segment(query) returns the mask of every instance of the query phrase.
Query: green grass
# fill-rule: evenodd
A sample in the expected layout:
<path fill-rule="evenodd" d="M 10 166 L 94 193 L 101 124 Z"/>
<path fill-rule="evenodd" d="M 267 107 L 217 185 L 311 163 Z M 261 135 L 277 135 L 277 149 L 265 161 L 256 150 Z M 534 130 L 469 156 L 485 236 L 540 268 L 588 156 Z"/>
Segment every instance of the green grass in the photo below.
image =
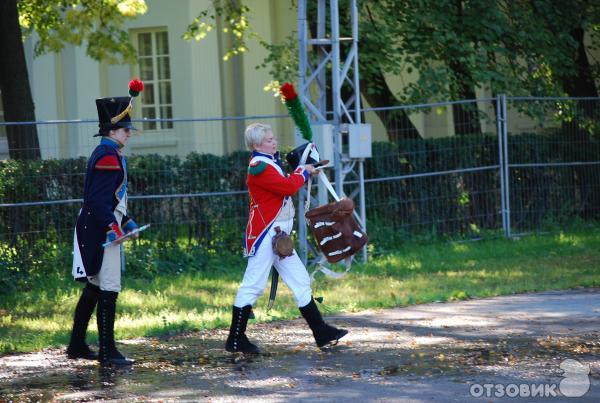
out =
<path fill-rule="evenodd" d="M 468 243 L 405 244 L 394 254 L 378 257 L 363 265 L 355 264 L 350 275 L 341 280 L 319 279 L 314 285 L 314 296 L 324 296 L 322 308 L 326 313 L 357 311 L 372 308 L 383 308 L 437 301 L 448 301 L 542 290 L 600 286 L 600 233 L 595 229 L 544 236 L 531 236 L 516 240 L 500 239 Z M 169 275 L 156 275 L 152 280 L 128 278 L 125 274 L 124 290 L 119 297 L 116 330 L 117 338 L 166 335 L 193 330 L 229 326 L 231 305 L 244 270 L 244 259 L 235 258 L 223 263 L 208 262 L 205 270 Z M 74 307 L 78 299 L 81 285 L 69 279 L 66 274 L 62 279 L 54 275 L 32 285 L 31 291 L 0 296 L 0 352 L 32 351 L 50 346 L 66 345 L 68 339 Z M 266 294 L 258 301 L 255 313 L 259 322 L 299 317 L 291 292 L 281 284 L 279 294 L 273 311 L 266 313 Z M 89 342 L 96 342 L 95 320 L 91 320 Z"/>

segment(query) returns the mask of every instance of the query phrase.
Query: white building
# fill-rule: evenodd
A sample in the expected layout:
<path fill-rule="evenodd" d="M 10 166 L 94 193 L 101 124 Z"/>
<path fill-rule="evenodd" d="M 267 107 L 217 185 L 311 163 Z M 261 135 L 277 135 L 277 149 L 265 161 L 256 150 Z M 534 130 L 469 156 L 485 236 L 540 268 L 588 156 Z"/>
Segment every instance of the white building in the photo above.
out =
<path fill-rule="evenodd" d="M 199 12 L 212 6 L 211 0 L 146 0 L 148 13 L 125 23 L 132 43 L 138 52 L 139 58 L 137 65 L 111 65 L 88 58 L 85 47 L 66 46 L 63 51 L 33 58 L 35 36 L 28 38 L 25 44 L 31 87 L 38 121 L 83 119 L 97 120 L 94 98 L 127 95 L 127 84 L 132 77 L 141 77 L 147 88 L 134 103 L 134 118 L 214 118 L 261 115 L 285 115 L 286 111 L 280 100 L 262 89 L 271 79 L 266 69 L 255 69 L 267 57 L 266 49 L 252 41 L 248 52 L 224 62 L 223 56 L 230 47 L 231 38 L 219 27 L 200 42 L 183 40 L 182 36 L 188 25 Z M 193 151 L 220 155 L 243 148 L 243 129 L 249 121 L 244 120 L 214 121 L 206 122 L 174 121 L 142 123 L 141 133 L 130 140 L 129 153 L 157 153 L 183 156 Z M 96 133 L 97 123 L 89 122 L 77 124 L 54 124 L 38 125 L 38 134 L 43 158 L 65 158 L 88 155 L 98 141 L 91 136 Z M 290 0 L 247 0 L 243 3 L 252 10 L 249 23 L 266 42 L 279 43 L 297 28 L 296 12 Z M 411 114 L 409 118 L 422 135 L 427 137 L 453 134 L 452 108 L 436 108 L 434 113 Z M 293 145 L 293 127 L 288 119 L 272 119 L 265 122 L 272 124 L 283 145 Z M 371 113 L 368 120 L 373 126 L 373 140 L 387 140 L 387 134 L 380 121 Z M 390 88 L 396 92 L 416 78 L 416 72 L 409 76 L 387 78 Z M 6 135 L 0 125 L 0 159 L 8 156 Z M 481 124 L 484 131 L 494 132 L 495 122 L 483 119 Z M 495 116 L 491 104 L 487 104 L 488 115 Z M 4 117 L 0 105 L 0 121 Z"/>
<path fill-rule="evenodd" d="M 148 13 L 126 23 L 132 43 L 139 53 L 138 65 L 111 65 L 88 58 L 85 47 L 66 46 L 63 51 L 33 58 L 35 36 L 28 38 L 25 46 L 37 121 L 84 119 L 98 119 L 94 98 L 127 95 L 127 84 L 132 77 L 140 77 L 145 83 L 145 91 L 134 103 L 134 118 L 216 118 L 237 116 L 287 114 L 279 99 L 262 89 L 271 79 L 265 69 L 254 69 L 266 55 L 265 50 L 257 43 L 243 56 L 224 61 L 223 56 L 229 47 L 229 39 L 218 29 L 201 41 L 187 41 L 181 38 L 188 25 L 199 12 L 211 6 L 210 0 L 147 0 Z M 243 148 L 243 130 L 246 122 L 242 120 L 225 124 L 221 122 L 143 122 L 141 135 L 131 138 L 129 147 L 131 153 L 158 153 L 184 155 L 192 151 L 204 153 L 222 154 Z M 92 137 L 98 127 L 95 123 L 38 125 L 38 134 L 43 158 L 61 158 L 87 155 L 98 142 Z M 264 39 L 275 42 L 284 38 L 296 25 L 296 14 L 286 3 L 279 0 L 253 0 L 246 3 L 251 7 L 254 15 L 264 21 L 250 21 Z M 291 141 L 293 131 L 288 122 L 280 119 L 272 122 L 284 141 Z M 0 138 L 0 155 L 7 152 L 6 135 Z"/>

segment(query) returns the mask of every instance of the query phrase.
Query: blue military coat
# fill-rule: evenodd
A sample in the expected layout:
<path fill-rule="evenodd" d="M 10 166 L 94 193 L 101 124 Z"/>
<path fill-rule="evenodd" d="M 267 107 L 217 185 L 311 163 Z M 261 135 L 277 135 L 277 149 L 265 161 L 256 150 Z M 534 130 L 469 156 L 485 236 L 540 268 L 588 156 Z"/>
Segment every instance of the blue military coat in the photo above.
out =
<path fill-rule="evenodd" d="M 102 245 L 106 240 L 107 231 L 110 230 L 110 224 L 117 221 L 114 214 L 115 208 L 126 195 L 127 183 L 127 172 L 125 159 L 119 152 L 119 144 L 109 138 L 104 137 L 91 155 L 88 161 L 84 187 L 84 197 L 83 204 L 76 223 L 74 249 L 74 255 L 73 274 L 76 279 L 85 281 L 86 277 L 97 275 L 102 265 L 104 250 Z M 126 215 L 122 218 L 121 225 L 125 226 L 130 219 Z"/>

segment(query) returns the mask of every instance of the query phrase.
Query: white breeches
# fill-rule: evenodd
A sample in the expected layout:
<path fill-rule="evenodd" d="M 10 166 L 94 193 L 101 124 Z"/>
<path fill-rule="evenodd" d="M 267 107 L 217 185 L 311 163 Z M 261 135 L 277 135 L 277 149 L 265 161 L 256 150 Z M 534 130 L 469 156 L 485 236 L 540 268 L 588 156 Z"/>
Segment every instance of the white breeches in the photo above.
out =
<path fill-rule="evenodd" d="M 100 287 L 101 290 L 106 291 L 121 292 L 121 266 L 120 245 L 113 245 L 105 248 L 103 258 L 101 269 L 97 275 L 88 277 L 89 282 Z M 119 210 L 115 210 L 114 214 L 120 227 L 123 215 Z"/>
<path fill-rule="evenodd" d="M 298 256 L 295 249 L 293 255 L 280 260 L 278 256 L 273 252 L 272 243 L 272 238 L 275 234 L 275 227 L 279 226 L 284 231 L 289 234 L 293 226 L 293 219 L 283 222 L 278 221 L 274 223 L 260 245 L 254 256 L 248 258 L 248 264 L 242 282 L 235 299 L 234 306 L 241 308 L 247 305 L 253 305 L 256 301 L 264 292 L 268 279 L 271 267 L 274 266 L 279 273 L 281 278 L 290 289 L 294 296 L 299 307 L 307 306 L 311 299 L 312 293 L 309 275 L 304 265 Z"/>

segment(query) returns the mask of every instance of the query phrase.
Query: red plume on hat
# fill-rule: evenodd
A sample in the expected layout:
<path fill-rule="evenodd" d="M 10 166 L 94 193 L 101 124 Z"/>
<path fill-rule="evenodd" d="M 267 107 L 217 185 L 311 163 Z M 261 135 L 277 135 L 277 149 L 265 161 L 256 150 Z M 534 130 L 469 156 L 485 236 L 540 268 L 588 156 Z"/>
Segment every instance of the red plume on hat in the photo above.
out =
<path fill-rule="evenodd" d="M 132 79 L 129 83 L 128 88 L 129 86 L 129 92 L 130 96 L 129 103 L 125 109 L 115 116 L 110 118 L 110 122 L 114 125 L 123 119 L 128 115 L 131 117 L 133 98 L 138 96 L 144 89 L 144 85 L 142 81 L 138 79 Z"/>
<path fill-rule="evenodd" d="M 279 89 L 290 115 L 301 133 L 303 138 L 309 141 L 312 141 L 312 132 L 310 124 L 293 84 L 285 82 Z"/>
<path fill-rule="evenodd" d="M 143 90 L 144 89 L 144 85 L 142 81 L 136 78 L 132 79 L 129 83 L 129 94 L 133 97 L 137 97 Z"/>
<path fill-rule="evenodd" d="M 280 88 L 280 92 L 284 99 L 284 101 L 292 101 L 297 98 L 298 95 L 295 90 L 294 86 L 290 83 L 286 82 Z"/>

